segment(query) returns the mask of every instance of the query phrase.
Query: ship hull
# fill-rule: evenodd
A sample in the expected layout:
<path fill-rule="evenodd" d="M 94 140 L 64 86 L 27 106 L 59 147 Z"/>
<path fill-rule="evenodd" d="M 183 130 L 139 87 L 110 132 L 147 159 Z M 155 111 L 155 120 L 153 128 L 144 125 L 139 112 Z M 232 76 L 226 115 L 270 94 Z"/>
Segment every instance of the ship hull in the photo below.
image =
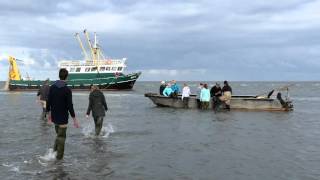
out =
<path fill-rule="evenodd" d="M 67 82 L 67 86 L 74 90 L 88 90 L 90 89 L 92 85 L 96 85 L 102 90 L 131 90 L 141 73 L 137 73 L 133 73 L 128 75 L 123 75 L 118 77 L 116 76 L 104 78 L 82 79 L 76 79 L 68 80 Z M 8 87 L 10 91 L 31 91 L 38 90 L 44 82 L 45 81 L 37 80 L 13 80 L 9 81 L 9 87 Z M 50 84 L 54 83 L 54 81 L 51 81 Z"/>

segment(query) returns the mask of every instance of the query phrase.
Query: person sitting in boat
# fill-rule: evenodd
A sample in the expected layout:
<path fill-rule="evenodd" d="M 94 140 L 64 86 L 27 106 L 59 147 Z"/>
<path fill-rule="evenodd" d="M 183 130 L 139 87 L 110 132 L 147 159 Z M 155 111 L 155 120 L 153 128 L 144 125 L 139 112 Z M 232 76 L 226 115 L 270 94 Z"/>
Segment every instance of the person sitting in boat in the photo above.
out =
<path fill-rule="evenodd" d="M 206 84 L 204 84 L 200 94 L 200 97 L 202 109 L 208 109 L 210 100 L 210 90 L 208 89 L 208 85 Z"/>
<path fill-rule="evenodd" d="M 224 81 L 224 87 L 222 89 L 222 96 L 220 98 L 221 101 L 225 102 L 226 106 L 226 109 L 229 110 L 230 110 L 230 103 L 232 95 L 232 89 L 230 85 L 229 86 L 228 81 Z"/>
<path fill-rule="evenodd" d="M 173 92 L 172 96 L 175 97 L 177 97 L 180 91 L 180 89 L 176 82 L 176 80 L 172 80 L 172 82 L 171 80 L 172 84 L 171 88 Z"/>
<path fill-rule="evenodd" d="M 163 95 L 167 97 L 172 97 L 173 91 L 171 87 L 171 85 L 169 82 L 163 92 Z"/>
<path fill-rule="evenodd" d="M 162 95 L 163 95 L 163 92 L 166 87 L 165 81 L 161 81 L 161 84 L 159 90 L 159 94 Z"/>
<path fill-rule="evenodd" d="M 182 96 L 181 96 L 183 103 L 184 108 L 188 108 L 189 98 L 191 94 L 191 93 L 190 89 L 186 83 L 184 83 L 184 86 L 182 90 Z"/>
<path fill-rule="evenodd" d="M 219 105 L 219 99 L 222 95 L 222 90 L 219 83 L 217 81 L 214 86 L 211 88 L 210 92 L 212 100 L 212 105 L 213 107 L 211 108 L 216 109 Z"/>

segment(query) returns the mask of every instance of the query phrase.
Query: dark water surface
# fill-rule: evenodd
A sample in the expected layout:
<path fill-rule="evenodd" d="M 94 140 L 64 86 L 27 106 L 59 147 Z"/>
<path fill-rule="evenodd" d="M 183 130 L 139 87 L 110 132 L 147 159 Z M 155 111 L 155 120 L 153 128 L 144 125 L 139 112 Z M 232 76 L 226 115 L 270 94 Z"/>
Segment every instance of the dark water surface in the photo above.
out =
<path fill-rule="evenodd" d="M 12 92 L 0 91 L 0 175 L 1 179 L 129 179 L 196 179 L 251 180 L 320 180 L 320 82 L 294 82 L 290 93 L 296 109 L 292 112 L 250 112 L 236 111 L 215 113 L 209 111 L 158 108 L 142 95 L 146 92 L 158 90 L 158 84 L 150 82 L 137 82 L 133 91 L 111 92 L 105 92 L 110 111 L 105 119 L 103 136 L 97 138 L 93 136 L 93 120 L 88 121 L 84 116 L 88 102 L 88 92 L 74 92 L 74 103 L 77 116 L 81 124 L 81 129 L 75 129 L 70 122 L 67 132 L 67 137 L 64 160 L 59 162 L 52 160 L 50 149 L 53 144 L 55 137 L 54 128 L 39 119 L 41 110 L 36 101 L 35 92 Z M 232 86 L 235 94 L 259 94 L 288 83 L 284 82 L 233 82 Z M 192 88 L 196 88 L 196 83 L 191 83 Z"/>

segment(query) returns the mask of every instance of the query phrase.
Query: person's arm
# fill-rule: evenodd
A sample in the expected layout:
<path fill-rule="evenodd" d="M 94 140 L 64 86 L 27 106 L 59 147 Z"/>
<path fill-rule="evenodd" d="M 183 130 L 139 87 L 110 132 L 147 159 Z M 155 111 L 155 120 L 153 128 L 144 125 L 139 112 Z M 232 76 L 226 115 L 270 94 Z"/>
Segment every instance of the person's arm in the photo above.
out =
<path fill-rule="evenodd" d="M 51 108 L 52 97 L 52 93 L 51 90 L 52 92 L 51 87 L 49 90 L 47 103 L 46 104 L 46 111 L 49 112 L 50 112 Z"/>
<path fill-rule="evenodd" d="M 108 109 L 105 97 L 103 93 L 102 94 L 102 103 L 105 109 L 106 112 Z"/>
<path fill-rule="evenodd" d="M 89 102 L 87 110 L 86 115 L 89 116 L 92 109 L 92 97 L 90 93 L 89 98 Z"/>
<path fill-rule="evenodd" d="M 74 127 L 78 128 L 80 127 L 79 124 L 78 120 L 76 119 L 74 110 L 73 106 L 72 97 L 72 92 L 68 87 L 67 90 L 67 104 L 68 110 L 74 122 Z"/>

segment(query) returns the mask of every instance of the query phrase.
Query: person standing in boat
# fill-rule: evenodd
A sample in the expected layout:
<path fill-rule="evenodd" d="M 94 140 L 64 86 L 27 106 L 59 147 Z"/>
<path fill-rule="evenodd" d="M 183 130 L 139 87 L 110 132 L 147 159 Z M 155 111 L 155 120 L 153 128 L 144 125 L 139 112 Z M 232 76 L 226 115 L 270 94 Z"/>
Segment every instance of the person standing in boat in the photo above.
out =
<path fill-rule="evenodd" d="M 169 82 L 163 92 L 163 95 L 167 97 L 172 97 L 173 91 L 171 87 L 171 85 Z"/>
<path fill-rule="evenodd" d="M 200 94 L 200 97 L 202 109 L 208 109 L 210 100 L 210 90 L 208 89 L 208 85 L 206 84 L 204 84 Z"/>
<path fill-rule="evenodd" d="M 211 88 L 210 92 L 212 100 L 212 106 L 214 107 L 211 107 L 215 110 L 219 105 L 219 99 L 222 95 L 222 90 L 219 83 L 217 81 L 214 86 Z"/>
<path fill-rule="evenodd" d="M 171 82 L 172 82 L 171 88 L 173 92 L 172 97 L 177 97 L 180 91 L 180 89 L 176 82 L 176 80 L 172 80 Z"/>
<path fill-rule="evenodd" d="M 197 88 L 197 97 L 196 95 L 197 105 L 198 109 L 202 109 L 201 104 L 200 97 L 201 91 L 203 88 L 203 83 L 200 83 L 198 87 Z"/>
<path fill-rule="evenodd" d="M 48 98 L 49 90 L 50 86 L 49 85 L 49 80 L 47 80 L 49 79 L 45 80 L 43 84 L 38 91 L 37 95 L 39 104 L 41 105 L 42 109 L 42 113 L 40 119 L 42 120 L 46 120 L 47 118 L 46 106 Z"/>
<path fill-rule="evenodd" d="M 49 92 L 48 100 L 46 110 L 47 108 L 47 112 L 50 112 L 49 117 L 49 121 L 51 121 L 55 124 L 56 138 L 54 145 L 54 149 L 57 153 L 56 158 L 59 160 L 63 158 L 64 154 L 64 149 L 66 137 L 66 133 L 69 115 L 70 114 L 74 122 L 74 126 L 79 129 L 79 123 L 75 116 L 72 99 L 72 93 L 71 88 L 67 87 L 66 80 L 68 76 L 68 71 L 63 68 L 59 70 L 59 80 L 57 81 L 50 87 Z"/>
<path fill-rule="evenodd" d="M 91 88 L 91 92 L 89 96 L 89 104 L 87 110 L 86 117 L 88 118 L 90 114 L 91 110 L 92 112 L 92 116 L 94 120 L 95 126 L 95 134 L 97 137 L 100 133 L 102 128 L 103 123 L 103 119 L 105 116 L 105 111 L 109 110 L 108 109 L 104 94 L 99 90 L 98 86 L 94 85 Z"/>
<path fill-rule="evenodd" d="M 161 81 L 161 84 L 159 90 L 159 94 L 162 95 L 163 95 L 163 92 L 166 87 L 165 81 Z"/>
<path fill-rule="evenodd" d="M 230 110 L 230 105 L 232 94 L 232 89 L 230 85 L 229 86 L 228 81 L 224 81 L 224 87 L 222 89 L 222 96 L 220 98 L 221 101 L 225 102 L 226 108 L 228 110 Z"/>
<path fill-rule="evenodd" d="M 188 108 L 189 98 L 191 94 L 191 93 L 190 89 L 186 83 L 184 83 L 184 86 L 182 90 L 182 96 L 181 96 L 183 103 L 184 108 Z"/>

